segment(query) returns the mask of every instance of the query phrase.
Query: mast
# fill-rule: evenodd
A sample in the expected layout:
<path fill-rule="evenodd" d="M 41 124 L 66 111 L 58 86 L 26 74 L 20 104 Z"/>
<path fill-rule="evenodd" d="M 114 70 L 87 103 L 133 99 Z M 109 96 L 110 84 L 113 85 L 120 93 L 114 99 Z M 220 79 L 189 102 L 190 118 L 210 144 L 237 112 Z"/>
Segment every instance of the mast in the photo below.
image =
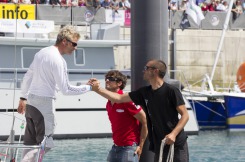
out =
<path fill-rule="evenodd" d="M 226 17 L 224 24 L 224 26 L 222 32 L 221 38 L 219 43 L 218 48 L 216 55 L 215 62 L 213 66 L 211 75 L 210 80 L 212 82 L 216 68 L 217 64 L 220 54 L 224 39 L 225 33 L 227 29 L 231 13 L 233 2 L 233 0 L 230 0 L 230 1 Z"/>

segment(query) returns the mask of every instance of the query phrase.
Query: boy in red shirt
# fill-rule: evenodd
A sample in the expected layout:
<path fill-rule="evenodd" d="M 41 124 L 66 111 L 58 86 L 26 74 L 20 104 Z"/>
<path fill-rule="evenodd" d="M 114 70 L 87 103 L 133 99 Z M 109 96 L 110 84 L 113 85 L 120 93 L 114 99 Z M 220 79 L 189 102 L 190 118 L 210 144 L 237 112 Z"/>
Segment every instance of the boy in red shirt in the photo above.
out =
<path fill-rule="evenodd" d="M 133 102 L 121 103 L 114 103 L 108 100 L 106 107 L 108 114 L 109 119 L 111 123 L 114 144 L 107 157 L 107 161 L 112 162 L 138 162 L 140 157 L 145 140 L 148 132 L 147 127 L 146 117 L 144 112 L 140 106 L 136 106 Z M 113 92 L 117 92 L 119 94 L 123 94 L 123 90 L 126 85 L 127 77 L 117 70 L 113 70 L 108 72 L 105 76 L 105 85 L 106 89 Z M 141 128 L 140 126 L 141 123 Z"/>

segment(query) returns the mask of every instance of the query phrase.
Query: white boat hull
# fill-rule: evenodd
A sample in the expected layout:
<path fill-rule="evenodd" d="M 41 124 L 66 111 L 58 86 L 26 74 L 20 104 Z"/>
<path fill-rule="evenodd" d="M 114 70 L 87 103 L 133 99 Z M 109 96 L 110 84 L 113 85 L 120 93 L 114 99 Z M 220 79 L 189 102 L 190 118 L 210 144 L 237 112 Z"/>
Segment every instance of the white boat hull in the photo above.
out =
<path fill-rule="evenodd" d="M 94 92 L 89 92 L 83 95 L 73 96 L 65 96 L 59 93 L 58 92 L 57 98 L 55 101 L 55 110 L 56 108 L 55 116 L 57 125 L 55 131 L 54 138 L 78 138 L 101 137 L 107 137 L 111 136 L 111 125 L 105 107 L 107 100 Z M 16 117 L 14 126 L 15 134 L 17 137 L 24 134 L 24 129 L 19 128 L 24 120 L 25 121 L 24 115 L 19 114 L 16 112 L 1 112 L 0 115 L 1 122 L 0 123 L 1 130 L 0 133 L 0 139 L 5 140 L 8 136 L 12 127 L 13 115 Z M 185 127 L 185 131 L 189 134 L 198 134 L 198 125 L 196 120 L 195 115 L 192 109 L 188 107 L 188 111 L 190 118 L 186 126 Z M 1 96 L 4 100 L 0 100 L 0 105 L 4 105 L 5 100 L 5 109 L 11 110 L 13 102 L 11 102 L 13 91 L 11 90 L 1 90 Z M 20 94 L 20 90 L 16 90 L 15 95 L 16 99 L 14 105 L 16 111 L 16 107 L 17 109 Z M 3 107 L 0 108 L 3 110 Z"/>

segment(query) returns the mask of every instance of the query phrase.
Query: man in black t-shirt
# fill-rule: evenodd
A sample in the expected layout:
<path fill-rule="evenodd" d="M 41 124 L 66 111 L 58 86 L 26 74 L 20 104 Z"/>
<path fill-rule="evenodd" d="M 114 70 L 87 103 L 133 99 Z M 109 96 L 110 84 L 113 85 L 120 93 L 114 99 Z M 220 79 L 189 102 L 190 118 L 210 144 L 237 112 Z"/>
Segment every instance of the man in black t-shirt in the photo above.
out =
<path fill-rule="evenodd" d="M 135 91 L 121 95 L 116 94 L 99 87 L 98 82 L 93 85 L 93 89 L 99 94 L 104 97 L 116 103 L 127 102 L 133 101 L 137 105 L 141 105 L 143 108 L 147 116 L 147 123 L 149 135 L 150 147 L 149 149 L 155 153 L 154 162 L 159 162 L 159 153 L 161 142 L 165 137 L 166 139 L 167 148 L 164 149 L 163 156 L 163 161 L 165 162 L 167 158 L 167 154 L 169 149 L 169 146 L 174 143 L 174 162 L 188 162 L 189 158 L 187 142 L 187 137 L 183 129 L 187 122 L 189 117 L 182 95 L 179 90 L 175 87 L 166 83 L 163 79 L 167 69 L 166 65 L 163 61 L 159 60 L 150 60 L 144 68 L 144 79 L 151 85 L 145 86 Z M 178 119 L 178 114 L 180 114 L 182 118 Z"/>

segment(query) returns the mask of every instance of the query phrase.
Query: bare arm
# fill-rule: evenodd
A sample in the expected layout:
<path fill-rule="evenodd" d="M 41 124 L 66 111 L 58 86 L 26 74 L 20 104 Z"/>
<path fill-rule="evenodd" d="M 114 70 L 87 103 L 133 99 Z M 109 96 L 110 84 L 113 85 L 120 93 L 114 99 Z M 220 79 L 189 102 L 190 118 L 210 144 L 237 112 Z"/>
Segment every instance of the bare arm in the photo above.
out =
<path fill-rule="evenodd" d="M 139 146 L 136 149 L 135 154 L 137 154 L 139 158 L 140 158 L 144 144 L 145 141 L 148 133 L 147 125 L 146 116 L 143 110 L 142 110 L 137 114 L 133 116 L 136 118 L 139 122 L 140 120 L 141 125 L 140 140 Z"/>
<path fill-rule="evenodd" d="M 109 91 L 103 88 L 100 88 L 96 90 L 95 91 L 93 86 L 93 90 L 97 93 L 111 101 L 117 103 L 131 102 L 132 101 L 129 95 L 127 94 L 129 93 L 125 93 L 121 95 L 120 94 Z"/>
<path fill-rule="evenodd" d="M 186 105 L 180 105 L 182 106 L 178 106 L 177 109 L 178 113 L 182 116 L 181 117 L 178 123 L 175 128 L 174 128 L 170 134 L 166 135 L 166 144 L 168 144 L 169 145 L 174 143 L 176 139 L 176 137 L 179 133 L 184 127 L 189 119 L 189 115 L 187 110 L 185 106 Z"/>

